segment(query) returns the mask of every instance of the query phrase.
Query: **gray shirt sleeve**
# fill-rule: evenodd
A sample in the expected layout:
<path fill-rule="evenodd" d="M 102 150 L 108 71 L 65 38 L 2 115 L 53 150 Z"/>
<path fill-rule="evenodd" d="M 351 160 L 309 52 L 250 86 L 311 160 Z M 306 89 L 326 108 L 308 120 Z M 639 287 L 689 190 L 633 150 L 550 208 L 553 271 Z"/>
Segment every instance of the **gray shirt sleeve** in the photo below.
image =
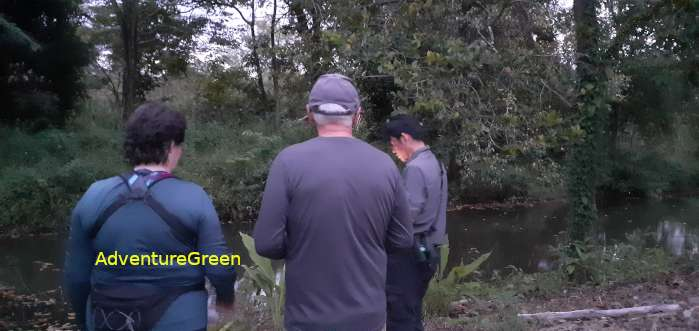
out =
<path fill-rule="evenodd" d="M 285 167 L 279 155 L 272 164 L 269 172 L 264 192 L 260 212 L 253 233 L 254 240 L 257 253 L 262 256 L 274 259 L 283 259 L 286 255 L 286 237 L 287 211 L 289 204 L 289 196 L 285 171 Z"/>
<path fill-rule="evenodd" d="M 420 220 L 418 216 L 422 214 L 424 211 L 427 200 L 427 188 L 425 178 L 420 168 L 412 166 L 405 166 L 403 173 L 403 178 L 406 186 L 408 202 L 410 207 L 410 217 L 415 222 L 413 225 L 415 233 L 426 232 L 430 226 L 430 218 Z"/>
<path fill-rule="evenodd" d="M 399 177 L 397 181 L 395 196 L 395 201 L 391 218 L 388 228 L 388 245 L 393 248 L 409 248 L 413 246 L 413 229 L 412 220 L 410 216 L 410 211 L 405 188 Z"/>

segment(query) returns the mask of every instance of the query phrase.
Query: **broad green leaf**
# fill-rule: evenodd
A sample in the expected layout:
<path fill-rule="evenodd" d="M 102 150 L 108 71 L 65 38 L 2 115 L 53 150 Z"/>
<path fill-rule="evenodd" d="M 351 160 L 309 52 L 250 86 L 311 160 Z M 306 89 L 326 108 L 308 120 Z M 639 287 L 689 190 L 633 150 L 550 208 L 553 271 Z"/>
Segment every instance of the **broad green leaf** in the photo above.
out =
<path fill-rule="evenodd" d="M 492 252 L 487 253 L 482 255 L 478 258 L 472 262 L 467 265 L 461 265 L 453 268 L 447 277 L 446 281 L 451 284 L 456 284 L 460 280 L 464 278 L 478 269 L 480 265 L 488 259 L 491 253 Z"/>
<path fill-rule="evenodd" d="M 441 280 L 443 277 L 444 271 L 446 268 L 448 261 L 448 257 L 450 249 L 449 248 L 449 243 L 448 238 L 444 244 L 440 246 L 440 263 L 438 272 L 437 279 Z"/>
<path fill-rule="evenodd" d="M 245 270 L 247 277 L 251 279 L 256 286 L 264 290 L 268 295 L 272 289 L 273 291 L 274 285 L 273 279 L 271 279 L 257 268 L 258 267 L 253 267 L 243 266 Z"/>
<path fill-rule="evenodd" d="M 239 232 L 242 239 L 243 243 L 246 248 L 251 259 L 262 271 L 266 275 L 271 279 L 274 280 L 274 271 L 272 267 L 271 260 L 263 257 L 257 254 L 255 247 L 254 241 L 252 237 L 246 234 Z"/>

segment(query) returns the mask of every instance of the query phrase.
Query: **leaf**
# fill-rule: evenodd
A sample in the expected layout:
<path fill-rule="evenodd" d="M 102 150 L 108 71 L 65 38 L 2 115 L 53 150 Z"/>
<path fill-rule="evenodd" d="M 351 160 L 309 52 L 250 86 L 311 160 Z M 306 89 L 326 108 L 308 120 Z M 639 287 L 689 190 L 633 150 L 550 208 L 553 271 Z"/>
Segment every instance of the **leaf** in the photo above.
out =
<path fill-rule="evenodd" d="M 271 279 L 274 279 L 274 271 L 272 267 L 271 260 L 263 257 L 257 254 L 253 238 L 250 236 L 241 232 L 239 233 L 251 259 L 262 271 L 266 275 Z"/>
<path fill-rule="evenodd" d="M 229 322 L 219 329 L 218 331 L 226 331 L 231 330 L 231 328 L 234 322 L 232 321 L 230 322 Z"/>
<path fill-rule="evenodd" d="M 450 249 L 449 247 L 449 243 L 448 239 L 446 239 L 444 244 L 440 246 L 440 263 L 438 272 L 437 279 L 442 279 L 443 277 L 444 271 L 446 268 L 448 261 L 448 257 Z"/>
<path fill-rule="evenodd" d="M 491 252 L 482 255 L 478 258 L 472 262 L 467 265 L 461 265 L 453 268 L 447 277 L 446 282 L 452 284 L 456 284 L 459 280 L 464 278 L 478 269 L 482 263 L 486 261 L 490 257 Z"/>
<path fill-rule="evenodd" d="M 283 308 L 285 300 L 285 266 L 282 265 L 279 276 L 280 278 L 277 283 L 277 275 L 272 266 L 271 260 L 258 255 L 256 252 L 253 238 L 241 232 L 239 232 L 243 242 L 255 266 L 243 266 L 245 269 L 245 277 L 249 278 L 257 288 L 264 290 L 268 304 L 269 302 L 272 313 L 273 324 L 280 330 L 283 324 Z"/>
<path fill-rule="evenodd" d="M 440 53 L 431 51 L 427 51 L 426 55 L 425 60 L 428 65 L 439 64 L 443 63 L 444 62 L 444 58 Z"/>
<path fill-rule="evenodd" d="M 270 278 L 262 272 L 259 268 L 255 267 L 243 266 L 246 273 L 246 277 L 250 278 L 257 287 L 263 289 L 269 296 L 274 287 L 274 280 Z"/>

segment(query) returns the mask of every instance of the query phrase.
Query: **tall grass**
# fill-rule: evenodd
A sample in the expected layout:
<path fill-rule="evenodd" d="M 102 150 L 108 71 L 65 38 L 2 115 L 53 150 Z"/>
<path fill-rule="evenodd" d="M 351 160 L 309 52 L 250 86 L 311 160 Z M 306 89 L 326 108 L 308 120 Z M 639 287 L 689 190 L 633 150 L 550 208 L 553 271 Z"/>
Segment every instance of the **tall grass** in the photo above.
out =
<path fill-rule="evenodd" d="M 0 210 L 0 230 L 15 229 L 22 231 L 51 231 L 64 226 L 72 208 L 91 183 L 97 180 L 110 177 L 129 170 L 122 157 L 122 131 L 118 112 L 86 103 L 76 118 L 72 119 L 64 129 L 50 129 L 31 134 L 18 128 L 0 127 L 0 153 L 4 156 L 0 161 L 0 200 L 3 206 Z M 185 152 L 175 175 L 202 185 L 211 196 L 222 220 L 227 221 L 249 220 L 254 216 L 259 204 L 269 163 L 282 148 L 310 137 L 312 131 L 301 123 L 275 125 L 260 119 L 243 124 L 190 122 L 185 143 Z"/>

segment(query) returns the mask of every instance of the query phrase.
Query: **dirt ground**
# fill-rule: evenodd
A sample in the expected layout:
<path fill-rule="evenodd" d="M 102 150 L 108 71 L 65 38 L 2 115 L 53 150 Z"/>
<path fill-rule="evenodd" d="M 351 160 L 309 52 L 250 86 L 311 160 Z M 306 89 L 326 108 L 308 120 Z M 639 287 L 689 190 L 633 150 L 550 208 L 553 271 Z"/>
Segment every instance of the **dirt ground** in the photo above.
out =
<path fill-rule="evenodd" d="M 77 327 L 71 323 L 75 318 L 75 316 L 63 301 L 61 293 L 57 290 L 53 290 L 29 295 L 25 294 L 19 294 L 13 289 L 0 287 L 0 330 L 49 330 L 53 331 L 64 330 L 77 330 Z"/>
<path fill-rule="evenodd" d="M 545 298 L 539 297 L 527 298 L 510 306 L 504 306 L 496 302 L 473 302 L 464 307 L 463 314 L 452 318 L 443 318 L 433 319 L 426 322 L 426 331 L 487 330 L 511 330 L 520 329 L 554 331 L 580 331 L 603 330 L 607 331 L 646 330 L 658 331 L 691 330 L 699 330 L 699 273 L 685 274 L 673 273 L 661 276 L 650 282 L 619 284 L 602 289 L 593 287 L 581 287 L 567 290 L 560 295 Z M 75 317 L 58 301 L 59 293 L 51 291 L 37 295 L 18 295 L 13 290 L 0 288 L 0 330 L 75 330 L 75 326 L 69 322 Z M 600 318 L 547 322 L 522 322 L 515 317 L 513 313 L 533 313 L 553 311 L 568 311 L 584 309 L 614 309 L 657 304 L 678 304 L 683 308 L 675 313 L 630 316 L 617 318 Z M 508 314 L 502 311 L 511 311 L 508 318 L 502 318 Z"/>
<path fill-rule="evenodd" d="M 630 316 L 614 318 L 598 318 L 545 322 L 528 322 L 516 321 L 512 324 L 508 324 L 507 318 L 502 319 L 502 306 L 491 302 L 469 303 L 463 311 L 465 313 L 455 320 L 438 319 L 427 322 L 427 331 L 480 330 L 506 330 L 515 329 L 557 331 L 581 331 L 604 330 L 612 331 L 641 330 L 699 330 L 699 273 L 685 274 L 672 273 L 660 276 L 653 281 L 640 283 L 618 284 L 607 288 L 581 287 L 567 290 L 559 296 L 544 298 L 527 298 L 512 306 L 512 310 L 521 313 L 557 312 L 587 309 L 613 309 L 662 304 L 679 304 L 682 309 L 675 313 L 668 313 Z M 480 322 L 488 319 L 501 322 L 489 324 Z"/>

